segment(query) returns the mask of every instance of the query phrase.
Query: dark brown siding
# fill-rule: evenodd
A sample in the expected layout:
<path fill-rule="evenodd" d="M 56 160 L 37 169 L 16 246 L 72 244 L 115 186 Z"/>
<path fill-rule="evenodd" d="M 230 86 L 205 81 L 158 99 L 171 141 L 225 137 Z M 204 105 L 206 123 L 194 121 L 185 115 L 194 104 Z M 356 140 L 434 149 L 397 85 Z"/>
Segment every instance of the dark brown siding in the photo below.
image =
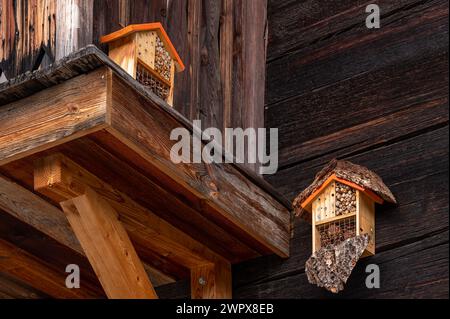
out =
<path fill-rule="evenodd" d="M 377 207 L 377 254 L 360 262 L 350 279 L 347 288 L 339 297 L 364 298 L 424 298 L 448 297 L 449 238 L 448 213 L 448 1 L 372 1 L 379 4 L 382 12 L 381 30 L 370 30 L 365 27 L 365 1 L 307 1 L 271 0 L 269 6 L 269 39 L 267 71 L 266 127 L 279 127 L 280 143 L 280 171 L 267 179 L 290 199 L 310 184 L 315 173 L 332 158 L 343 158 L 368 167 L 379 173 L 398 199 L 398 206 Z M 328 293 L 309 284 L 304 271 L 304 265 L 311 252 L 311 226 L 302 221 L 297 221 L 291 251 L 292 256 L 287 262 L 274 257 L 262 258 L 234 267 L 234 297 L 303 298 L 332 297 Z M 365 286 L 365 266 L 372 263 L 379 265 L 381 272 L 381 289 L 368 290 Z"/>
<path fill-rule="evenodd" d="M 35 65 L 42 61 L 44 67 L 52 62 L 55 53 L 56 3 L 54 0 L 0 0 L 0 74 L 2 70 L 6 77 L 10 79 L 21 73 L 32 70 Z"/>

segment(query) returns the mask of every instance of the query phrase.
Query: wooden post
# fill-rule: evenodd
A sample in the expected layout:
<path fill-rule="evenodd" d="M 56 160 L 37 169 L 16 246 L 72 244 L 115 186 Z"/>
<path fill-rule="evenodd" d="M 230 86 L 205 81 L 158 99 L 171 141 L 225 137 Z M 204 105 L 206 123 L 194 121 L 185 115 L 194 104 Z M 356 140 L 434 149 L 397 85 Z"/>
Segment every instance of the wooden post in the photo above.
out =
<path fill-rule="evenodd" d="M 62 202 L 61 205 L 71 225 L 103 287 L 108 297 L 116 299 L 155 299 L 157 296 L 126 232 L 119 219 L 117 212 L 103 199 L 91 189 L 87 187 L 84 195 Z"/>
<path fill-rule="evenodd" d="M 232 292 L 231 267 L 229 263 L 219 262 L 217 263 L 204 265 L 191 269 L 191 299 L 232 299 Z"/>

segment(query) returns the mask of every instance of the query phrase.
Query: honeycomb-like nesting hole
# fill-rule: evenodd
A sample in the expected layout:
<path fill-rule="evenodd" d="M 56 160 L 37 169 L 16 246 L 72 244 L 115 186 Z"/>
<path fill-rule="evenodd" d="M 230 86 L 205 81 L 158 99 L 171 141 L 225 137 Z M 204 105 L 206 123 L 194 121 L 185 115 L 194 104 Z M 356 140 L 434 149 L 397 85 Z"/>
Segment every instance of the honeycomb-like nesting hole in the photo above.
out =
<path fill-rule="evenodd" d="M 337 181 L 335 191 L 335 216 L 339 216 L 351 214 L 356 213 L 356 190 L 349 186 L 338 182 Z"/>
<path fill-rule="evenodd" d="M 164 78 L 169 81 L 170 81 L 172 63 L 172 59 L 169 53 L 165 48 L 164 44 L 158 35 L 156 38 L 155 61 L 155 70 Z"/>

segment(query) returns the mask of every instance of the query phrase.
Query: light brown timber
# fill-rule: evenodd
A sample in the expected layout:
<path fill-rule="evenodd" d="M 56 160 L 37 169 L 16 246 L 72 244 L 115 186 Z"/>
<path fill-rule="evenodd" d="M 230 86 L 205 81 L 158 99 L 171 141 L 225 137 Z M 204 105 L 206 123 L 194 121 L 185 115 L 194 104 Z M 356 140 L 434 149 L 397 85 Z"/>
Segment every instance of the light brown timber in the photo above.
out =
<path fill-rule="evenodd" d="M 155 299 L 157 296 L 152 285 L 149 280 L 140 260 L 124 228 L 119 219 L 118 213 L 102 198 L 91 189 L 87 187 L 84 194 L 60 203 L 71 225 L 99 279 L 108 297 L 112 299 Z"/>

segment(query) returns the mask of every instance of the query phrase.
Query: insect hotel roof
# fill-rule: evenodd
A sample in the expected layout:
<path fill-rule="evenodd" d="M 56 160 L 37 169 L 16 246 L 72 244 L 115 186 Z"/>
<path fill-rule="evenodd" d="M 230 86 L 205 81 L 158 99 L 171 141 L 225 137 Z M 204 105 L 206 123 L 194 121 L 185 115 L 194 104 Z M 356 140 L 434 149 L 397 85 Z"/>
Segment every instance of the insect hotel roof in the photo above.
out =
<path fill-rule="evenodd" d="M 184 71 L 185 67 L 180 57 L 166 32 L 161 23 L 155 22 L 156 23 L 137 24 L 129 25 L 124 28 L 104 36 L 100 39 L 102 43 L 109 43 L 131 35 L 137 32 L 156 31 L 161 39 L 170 55 L 175 62 L 176 68 L 178 72 Z"/>
<path fill-rule="evenodd" d="M 293 204 L 296 215 L 310 222 L 311 222 L 311 206 L 312 202 L 331 182 L 336 181 L 349 186 L 364 193 L 375 202 L 380 204 L 386 202 L 396 203 L 396 199 L 392 193 L 377 174 L 363 166 L 357 165 L 347 161 L 341 160 L 333 160 L 317 174 L 312 184 L 295 198 Z"/>

